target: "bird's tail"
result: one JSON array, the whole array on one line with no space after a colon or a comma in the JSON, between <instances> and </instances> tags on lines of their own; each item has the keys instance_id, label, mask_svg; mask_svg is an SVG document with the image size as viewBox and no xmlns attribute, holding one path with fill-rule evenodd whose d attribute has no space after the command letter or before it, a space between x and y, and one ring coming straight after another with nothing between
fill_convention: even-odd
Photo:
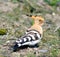
<instances>
[{"instance_id":1,"label":"bird's tail","mask_svg":"<svg viewBox=\"0 0 60 57\"><path fill-rule=\"evenodd\" d=\"M18 47L19 48L17 44L17 43L13 46L13 50L14 52L17 51Z\"/></svg>"},{"instance_id":2,"label":"bird's tail","mask_svg":"<svg viewBox=\"0 0 60 57\"><path fill-rule=\"evenodd\" d=\"M28 43L26 42L29 42L30 38L26 36L21 37L20 39L16 40L15 45L13 47L13 51L15 51L23 46L25 47L26 44L26 47Z\"/></svg>"}]
</instances>

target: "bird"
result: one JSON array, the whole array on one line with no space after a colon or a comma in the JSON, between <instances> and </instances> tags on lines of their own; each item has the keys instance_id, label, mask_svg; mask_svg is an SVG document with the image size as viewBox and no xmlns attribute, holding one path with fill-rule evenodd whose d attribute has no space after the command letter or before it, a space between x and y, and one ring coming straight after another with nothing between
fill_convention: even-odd
<instances>
[{"instance_id":1,"label":"bird","mask_svg":"<svg viewBox=\"0 0 60 57\"><path fill-rule=\"evenodd\" d=\"M15 41L15 45L13 47L13 51L15 51L19 48L23 46L33 46L38 45L41 40L41 39L43 35L43 31L42 27L44 23L44 18L40 16L30 16L32 20L33 18L34 23L30 28L26 30L26 34L25 34L21 37Z\"/></svg>"}]
</instances>

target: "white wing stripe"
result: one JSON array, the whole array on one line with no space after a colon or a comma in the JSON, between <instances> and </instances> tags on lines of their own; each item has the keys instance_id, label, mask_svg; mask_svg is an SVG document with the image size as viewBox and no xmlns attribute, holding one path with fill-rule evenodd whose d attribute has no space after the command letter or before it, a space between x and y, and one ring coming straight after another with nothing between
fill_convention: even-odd
<instances>
[{"instance_id":1,"label":"white wing stripe","mask_svg":"<svg viewBox=\"0 0 60 57\"><path fill-rule=\"evenodd\" d=\"M24 38L24 42L25 41L28 39Z\"/></svg>"},{"instance_id":2,"label":"white wing stripe","mask_svg":"<svg viewBox=\"0 0 60 57\"><path fill-rule=\"evenodd\" d=\"M33 40L35 40L35 39L34 35L28 34L28 35L32 37Z\"/></svg>"}]
</instances>

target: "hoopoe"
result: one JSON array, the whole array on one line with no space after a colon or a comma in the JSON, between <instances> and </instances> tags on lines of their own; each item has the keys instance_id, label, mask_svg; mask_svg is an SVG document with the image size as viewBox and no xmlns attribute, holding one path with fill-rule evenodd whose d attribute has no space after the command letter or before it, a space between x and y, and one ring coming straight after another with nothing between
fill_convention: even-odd
<instances>
[{"instance_id":1,"label":"hoopoe","mask_svg":"<svg viewBox=\"0 0 60 57\"><path fill-rule=\"evenodd\" d=\"M43 18L40 16L32 16L30 17L34 20L34 24L30 27L32 28L30 28L25 32L27 33L20 38L21 39L16 40L16 42L13 49L14 49L15 52L19 47L28 45L29 46L33 46L39 43L42 37L43 33L42 26L44 22L44 18Z\"/></svg>"}]
</instances>

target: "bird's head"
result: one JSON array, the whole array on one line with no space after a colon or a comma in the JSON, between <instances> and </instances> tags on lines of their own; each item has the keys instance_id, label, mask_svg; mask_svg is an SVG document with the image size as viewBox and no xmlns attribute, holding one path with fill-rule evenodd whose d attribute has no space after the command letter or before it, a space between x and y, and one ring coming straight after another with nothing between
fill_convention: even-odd
<instances>
[{"instance_id":1,"label":"bird's head","mask_svg":"<svg viewBox=\"0 0 60 57\"><path fill-rule=\"evenodd\" d=\"M30 17L34 20L35 24L41 25L42 26L44 22L44 18L40 16L32 16Z\"/></svg>"}]
</instances>

